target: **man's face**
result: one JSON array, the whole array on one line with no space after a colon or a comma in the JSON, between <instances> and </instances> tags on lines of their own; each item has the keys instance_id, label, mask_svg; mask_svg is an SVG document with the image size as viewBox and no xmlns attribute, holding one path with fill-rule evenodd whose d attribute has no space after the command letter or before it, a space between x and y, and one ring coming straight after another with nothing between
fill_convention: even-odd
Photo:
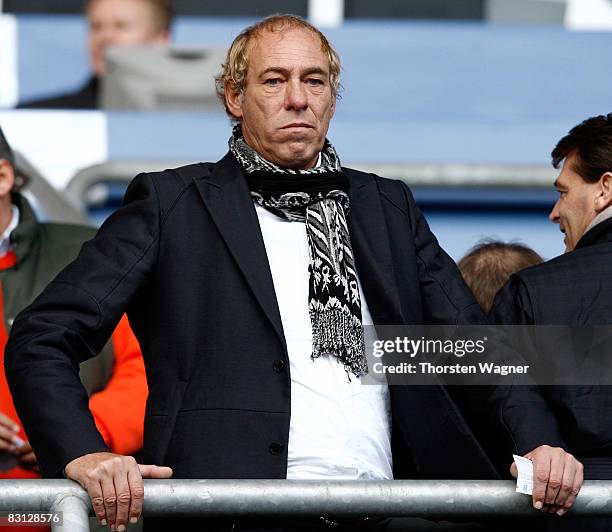
<instances>
[{"instance_id":1,"label":"man's face","mask_svg":"<svg viewBox=\"0 0 612 532\"><path fill-rule=\"evenodd\" d=\"M280 166L297 169L305 169L315 166L326 137L330 121L335 109L335 97L330 84L329 62L321 47L318 37L306 29L293 28L280 32L265 32L254 39L250 46L245 88L242 94L233 93L228 89L226 99L230 110L241 122L245 141L264 158Z\"/></svg>"},{"instance_id":2,"label":"man's face","mask_svg":"<svg viewBox=\"0 0 612 532\"><path fill-rule=\"evenodd\" d=\"M169 38L168 32L159 28L155 16L154 8L143 0L96 0L88 6L87 17L89 26L88 43L91 66L96 76L100 76L104 74L105 67L104 56L106 48L110 46L161 44L167 43Z\"/></svg>"},{"instance_id":3,"label":"man's face","mask_svg":"<svg viewBox=\"0 0 612 532\"><path fill-rule=\"evenodd\" d=\"M555 183L555 187L560 195L549 216L550 221L560 224L560 229L565 235L564 241L566 248L566 252L572 251L585 232L589 224L598 213L597 202L599 183L586 183L574 169L575 154L571 154L565 160L561 171Z\"/></svg>"}]
</instances>

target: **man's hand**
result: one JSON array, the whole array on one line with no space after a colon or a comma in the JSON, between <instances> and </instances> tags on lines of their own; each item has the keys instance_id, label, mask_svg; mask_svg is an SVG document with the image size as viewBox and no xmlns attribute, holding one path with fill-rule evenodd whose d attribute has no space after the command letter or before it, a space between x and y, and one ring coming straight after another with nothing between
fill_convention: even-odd
<instances>
[{"instance_id":1,"label":"man's hand","mask_svg":"<svg viewBox=\"0 0 612 532\"><path fill-rule=\"evenodd\" d=\"M40 471L35 454L29 442L26 441L23 446L18 449L17 454L17 459L19 464L22 468L30 470L39 473Z\"/></svg>"},{"instance_id":2,"label":"man's hand","mask_svg":"<svg viewBox=\"0 0 612 532\"><path fill-rule=\"evenodd\" d=\"M92 501L93 508L97 518L104 525L108 524L113 531L124 532L128 522L135 523L141 515L144 491L142 478L171 478L172 470L168 467L162 467L154 465L139 465L133 457L125 456L104 452L84 455L68 463L65 469L66 476L78 482L88 493Z\"/></svg>"},{"instance_id":3,"label":"man's hand","mask_svg":"<svg viewBox=\"0 0 612 532\"><path fill-rule=\"evenodd\" d=\"M583 465L572 455L561 448L542 445L524 455L527 459L531 459L534 465L534 476L533 505L536 509L556 513L561 516L571 508L578 494L583 482ZM518 472L514 462L509 470L516 479Z\"/></svg>"},{"instance_id":4,"label":"man's hand","mask_svg":"<svg viewBox=\"0 0 612 532\"><path fill-rule=\"evenodd\" d=\"M23 440L18 435L20 428L18 424L2 413L0 411L0 452L8 452L14 455L23 444Z\"/></svg>"}]
</instances>

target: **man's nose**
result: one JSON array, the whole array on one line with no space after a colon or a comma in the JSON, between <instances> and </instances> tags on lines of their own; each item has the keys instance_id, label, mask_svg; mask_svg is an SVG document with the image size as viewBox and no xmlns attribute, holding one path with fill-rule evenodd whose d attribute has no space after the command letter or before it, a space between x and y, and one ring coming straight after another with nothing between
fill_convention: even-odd
<instances>
[{"instance_id":1,"label":"man's nose","mask_svg":"<svg viewBox=\"0 0 612 532\"><path fill-rule=\"evenodd\" d=\"M558 201L557 201L549 214L549 220L554 223L559 223L560 219L559 216Z\"/></svg>"},{"instance_id":2,"label":"man's nose","mask_svg":"<svg viewBox=\"0 0 612 532\"><path fill-rule=\"evenodd\" d=\"M285 105L286 109L303 110L308 107L308 96L301 80L290 80L287 84L285 96Z\"/></svg>"}]
</instances>

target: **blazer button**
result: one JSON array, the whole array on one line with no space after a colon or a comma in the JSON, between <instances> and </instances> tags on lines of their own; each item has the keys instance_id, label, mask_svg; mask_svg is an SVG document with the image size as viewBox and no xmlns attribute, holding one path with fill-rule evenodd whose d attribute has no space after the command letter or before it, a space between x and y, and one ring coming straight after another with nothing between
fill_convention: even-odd
<instances>
[{"instance_id":1,"label":"blazer button","mask_svg":"<svg viewBox=\"0 0 612 532\"><path fill-rule=\"evenodd\" d=\"M285 363L284 361L279 359L280 360L275 360L273 364L273 369L275 372L279 372L279 373L283 371L285 367Z\"/></svg>"},{"instance_id":2,"label":"blazer button","mask_svg":"<svg viewBox=\"0 0 612 532\"><path fill-rule=\"evenodd\" d=\"M281 443L277 442L272 442L272 443L269 448L270 453L274 455L278 455L282 453L283 449L283 445Z\"/></svg>"}]
</instances>

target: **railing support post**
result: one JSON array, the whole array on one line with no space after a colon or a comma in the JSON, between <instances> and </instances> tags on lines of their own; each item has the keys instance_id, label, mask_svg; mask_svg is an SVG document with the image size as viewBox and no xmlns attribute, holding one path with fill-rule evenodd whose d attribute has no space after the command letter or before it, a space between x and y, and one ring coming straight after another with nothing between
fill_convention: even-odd
<instances>
[{"instance_id":1,"label":"railing support post","mask_svg":"<svg viewBox=\"0 0 612 532\"><path fill-rule=\"evenodd\" d=\"M72 493L58 497L51 507L51 512L61 512L62 520L62 524L52 524L52 532L90 532L89 521L89 515L91 506L87 493L83 491L81 494Z\"/></svg>"}]
</instances>

